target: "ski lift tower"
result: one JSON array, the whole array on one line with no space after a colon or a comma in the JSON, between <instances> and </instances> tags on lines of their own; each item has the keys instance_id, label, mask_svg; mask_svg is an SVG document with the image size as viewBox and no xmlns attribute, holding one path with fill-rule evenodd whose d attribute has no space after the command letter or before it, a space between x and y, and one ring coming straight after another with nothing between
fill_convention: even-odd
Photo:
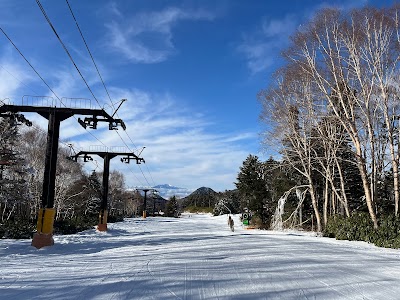
<instances>
[{"instance_id":1,"label":"ski lift tower","mask_svg":"<svg viewBox=\"0 0 400 300\"><path fill-rule=\"evenodd\" d=\"M111 116L103 109L92 109L88 99L70 99L72 98L55 99L48 97L23 96L21 105L12 105L1 102L0 111L0 117L6 117L11 114L14 114L21 117L19 113L30 112L37 113L48 120L48 127L43 184L43 189L41 199L41 207L39 211L37 225L37 232L33 235L32 246L39 248L46 246L50 246L54 244L53 235L53 227L55 214L54 205L55 185L58 145L61 122L75 115L90 116L83 119L78 118L78 123L85 128L97 129L98 122L105 122L109 124L109 130L116 130L120 125L125 131L126 127L122 120L114 118L115 113Z\"/></svg>"},{"instance_id":2,"label":"ski lift tower","mask_svg":"<svg viewBox=\"0 0 400 300\"><path fill-rule=\"evenodd\" d=\"M121 162L128 163L133 159L136 160L136 163L139 164L143 161L144 163L144 159L139 157L135 154L131 152L123 151L117 151L122 149L118 148L120 147L110 148L110 151L81 151L75 155L68 157L76 162L79 157L82 157L85 162L93 160L90 155L97 155L104 159L104 164L103 172L102 191L102 201L100 206L99 221L97 228L98 231L107 231L108 201L108 193L110 160L117 156L125 156L121 158Z\"/></svg>"},{"instance_id":3,"label":"ski lift tower","mask_svg":"<svg viewBox=\"0 0 400 300\"><path fill-rule=\"evenodd\" d=\"M136 190L143 191L144 193L144 198L143 211L143 215L142 213L143 218L146 218L147 216L147 192L151 191L152 192L159 192L156 189L152 188L136 188Z\"/></svg>"}]
</instances>

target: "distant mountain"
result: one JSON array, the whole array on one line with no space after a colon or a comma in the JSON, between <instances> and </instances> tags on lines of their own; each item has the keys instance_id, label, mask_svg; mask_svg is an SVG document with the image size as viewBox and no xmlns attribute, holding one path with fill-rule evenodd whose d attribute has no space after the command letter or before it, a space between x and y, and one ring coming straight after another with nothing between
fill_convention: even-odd
<instances>
[{"instance_id":1,"label":"distant mountain","mask_svg":"<svg viewBox=\"0 0 400 300\"><path fill-rule=\"evenodd\" d=\"M175 196L179 198L183 198L190 194L193 191L185 188L182 188L170 185L171 184L161 184L153 187L155 189L158 191L160 196L166 199L168 199L173 196Z\"/></svg>"},{"instance_id":2,"label":"distant mountain","mask_svg":"<svg viewBox=\"0 0 400 300\"><path fill-rule=\"evenodd\" d=\"M152 188L159 189L181 189L181 188L174 186L173 186L169 184L159 184L161 185L157 185Z\"/></svg>"},{"instance_id":3,"label":"distant mountain","mask_svg":"<svg viewBox=\"0 0 400 300\"><path fill-rule=\"evenodd\" d=\"M216 192L210 188L206 187L201 187L196 190L186 197L181 200L181 205L184 207L192 206L199 207L214 207L215 204L217 200L217 192Z\"/></svg>"},{"instance_id":4,"label":"distant mountain","mask_svg":"<svg viewBox=\"0 0 400 300\"><path fill-rule=\"evenodd\" d=\"M199 188L189 195L189 196L191 195L195 196L193 195L215 195L216 193L215 191L210 188L206 187L201 187Z\"/></svg>"}]
</instances>

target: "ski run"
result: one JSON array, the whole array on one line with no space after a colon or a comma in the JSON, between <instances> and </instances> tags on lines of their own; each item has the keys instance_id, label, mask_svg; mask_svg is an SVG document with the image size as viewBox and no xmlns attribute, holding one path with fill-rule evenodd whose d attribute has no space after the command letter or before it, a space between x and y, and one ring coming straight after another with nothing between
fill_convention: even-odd
<instances>
[{"instance_id":1,"label":"ski run","mask_svg":"<svg viewBox=\"0 0 400 300\"><path fill-rule=\"evenodd\" d=\"M339 241L303 232L280 232L244 229L240 224L239 215L234 215L235 231L230 230L227 223L227 215L215 217L203 214L185 214L180 218L131 218L119 223L109 224L107 232L87 231L75 235L55 236L55 245L38 250L30 245L31 240L0 240L0 299L195 299L386 299L400 299L400 250L379 248L363 242Z\"/></svg>"}]
</instances>

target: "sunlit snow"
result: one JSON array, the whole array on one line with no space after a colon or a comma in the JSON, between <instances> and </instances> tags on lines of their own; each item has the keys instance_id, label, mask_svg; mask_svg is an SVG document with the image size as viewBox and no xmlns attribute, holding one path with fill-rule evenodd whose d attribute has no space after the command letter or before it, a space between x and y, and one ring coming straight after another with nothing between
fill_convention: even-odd
<instances>
[{"instance_id":1,"label":"sunlit snow","mask_svg":"<svg viewBox=\"0 0 400 300\"><path fill-rule=\"evenodd\" d=\"M109 232L97 232L93 229L76 235L55 236L55 245L38 250L30 246L31 240L0 240L0 299L386 299L400 299L400 250L383 249L361 242L338 241L305 233L247 230L241 227L238 216L234 216L236 232L231 232L227 224L227 216L213 217L209 215L193 214L178 219L170 218L132 218L120 223L108 224Z\"/></svg>"}]
</instances>

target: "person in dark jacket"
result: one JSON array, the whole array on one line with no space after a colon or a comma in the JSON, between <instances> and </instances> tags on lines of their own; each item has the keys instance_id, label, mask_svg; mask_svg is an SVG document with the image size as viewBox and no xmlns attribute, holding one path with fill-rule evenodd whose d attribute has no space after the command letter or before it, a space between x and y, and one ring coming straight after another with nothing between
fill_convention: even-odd
<instances>
[{"instance_id":1,"label":"person in dark jacket","mask_svg":"<svg viewBox=\"0 0 400 300\"><path fill-rule=\"evenodd\" d=\"M234 231L234 222L232 218L231 217L230 215L228 219L228 224L232 232Z\"/></svg>"}]
</instances>

